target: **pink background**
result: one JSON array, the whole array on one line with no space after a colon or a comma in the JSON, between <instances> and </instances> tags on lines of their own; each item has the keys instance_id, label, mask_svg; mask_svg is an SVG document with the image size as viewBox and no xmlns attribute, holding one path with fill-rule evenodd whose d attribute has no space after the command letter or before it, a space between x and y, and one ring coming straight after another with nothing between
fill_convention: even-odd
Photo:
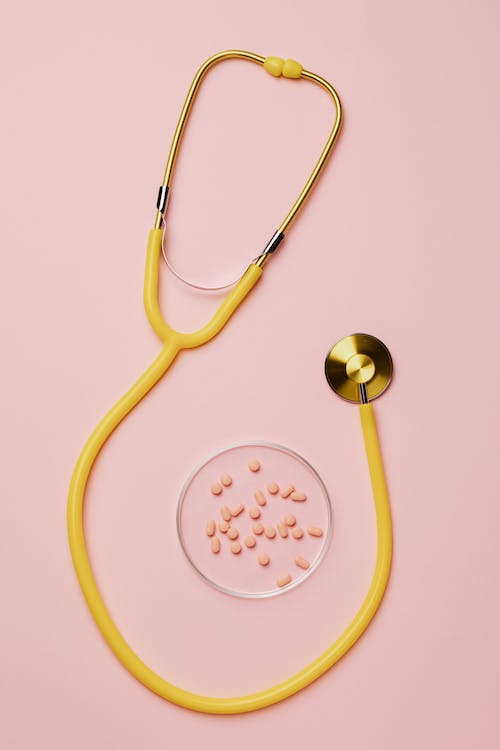
<instances>
[{"instance_id":1,"label":"pink background","mask_svg":"<svg viewBox=\"0 0 500 750\"><path fill-rule=\"evenodd\" d=\"M495 2L399 2L229 2L18 2L3 0L1 11L2 126L2 491L1 742L7 748L246 748L279 746L352 749L497 748L499 663L498 341L498 230L500 10ZM343 98L346 116L344 132L318 188L255 292L219 338L202 350L185 354L107 446L90 483L87 520L92 560L111 612L138 653L164 676L187 688L220 696L254 690L290 675L330 644L352 617L368 586L375 555L374 518L356 408L334 398L322 376L324 355L334 340L359 329L381 337L393 353L397 370L392 388L376 406L393 506L395 549L393 573L384 605L364 638L338 666L306 691L271 709L245 716L210 718L162 702L128 675L107 648L87 611L70 563L65 526L66 492L77 453L99 418L156 356L160 345L145 319L141 298L145 245L170 140L187 87L198 65L212 53L230 46L293 57L334 82ZM213 72L201 93L178 165L169 217L169 242L178 264L194 275L242 269L266 242L297 193L330 127L332 108L327 96L306 82L277 82L250 64L234 62ZM177 541L174 518L178 490L198 459L231 442L254 439L282 442L311 460L332 494L336 517L335 540L321 567L304 585L280 597L261 601L236 600L212 590L189 568ZM162 306L173 324L188 329L204 321L219 300L184 290L163 272Z\"/></svg>"}]
</instances>

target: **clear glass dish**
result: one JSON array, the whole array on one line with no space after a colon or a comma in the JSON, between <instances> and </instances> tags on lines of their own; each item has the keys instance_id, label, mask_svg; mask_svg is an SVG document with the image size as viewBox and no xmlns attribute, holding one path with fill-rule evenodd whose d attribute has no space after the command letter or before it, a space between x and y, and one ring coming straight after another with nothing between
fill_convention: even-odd
<instances>
[{"instance_id":1,"label":"clear glass dish","mask_svg":"<svg viewBox=\"0 0 500 750\"><path fill-rule=\"evenodd\" d=\"M239 597L268 597L285 592L305 581L319 565L328 548L332 536L333 516L328 492L318 474L308 462L295 452L276 444L255 442L236 445L221 450L207 458L193 470L181 491L177 512L177 529L181 545L190 563L203 578L220 591ZM245 508L236 516L232 516L227 523L238 532L238 537L232 540L224 533L223 508L236 509L242 504ZM281 497L281 491L291 485L307 499L302 501ZM207 526L212 520L215 524L214 536L207 536ZM274 494L267 489L273 482L279 486L280 492ZM257 460L260 466L258 471L251 471L248 464ZM260 490L266 504L259 504L254 495ZM258 534L253 526L261 522L266 532ZM250 518L250 509L259 509L260 518ZM230 486L225 486L221 480L224 474L232 479ZM219 552L212 551L212 539L218 539ZM269 562L263 566L259 561L260 555L269 556ZM289 525L284 522L287 516L295 517L295 524ZM242 549L235 554L231 548L233 541ZM212 489L217 484L221 494L213 494ZM247 546L248 539L256 541L254 547ZM297 559L304 565L308 568L298 566ZM273 528L276 535L270 539Z\"/></svg>"}]
</instances>

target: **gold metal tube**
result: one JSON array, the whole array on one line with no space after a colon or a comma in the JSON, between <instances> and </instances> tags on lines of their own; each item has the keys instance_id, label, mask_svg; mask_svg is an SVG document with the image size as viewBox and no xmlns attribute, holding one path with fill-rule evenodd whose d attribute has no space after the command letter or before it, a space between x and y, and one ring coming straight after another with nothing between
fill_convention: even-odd
<instances>
[{"instance_id":1,"label":"gold metal tube","mask_svg":"<svg viewBox=\"0 0 500 750\"><path fill-rule=\"evenodd\" d=\"M210 68L221 61L232 58L244 59L262 65L266 58L250 52L241 50L228 50L214 55L206 60L198 70L191 84L181 111L170 149L164 175L163 186L169 187L176 160L180 143L191 108L202 79ZM327 141L314 168L296 200L280 225L277 231L284 233L291 224L310 193L333 148L342 124L342 109L339 97L333 86L320 76L304 69L301 74L302 78L312 81L327 91L333 99L336 111L335 120ZM162 213L158 210L156 215L155 224L156 229L161 228L163 221Z\"/></svg>"}]
</instances>

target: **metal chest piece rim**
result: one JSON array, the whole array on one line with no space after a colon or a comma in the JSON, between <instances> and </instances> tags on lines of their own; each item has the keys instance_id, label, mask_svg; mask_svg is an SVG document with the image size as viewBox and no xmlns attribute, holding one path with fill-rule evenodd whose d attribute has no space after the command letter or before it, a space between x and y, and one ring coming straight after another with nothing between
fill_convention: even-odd
<instances>
[{"instance_id":1,"label":"metal chest piece rim","mask_svg":"<svg viewBox=\"0 0 500 750\"><path fill-rule=\"evenodd\" d=\"M393 362L389 351L383 342L374 336L362 333L355 333L341 339L335 343L328 353L325 362L325 375L328 383L334 392L345 400L356 403L366 403L380 396L387 388L391 382L393 370Z\"/></svg>"}]
</instances>

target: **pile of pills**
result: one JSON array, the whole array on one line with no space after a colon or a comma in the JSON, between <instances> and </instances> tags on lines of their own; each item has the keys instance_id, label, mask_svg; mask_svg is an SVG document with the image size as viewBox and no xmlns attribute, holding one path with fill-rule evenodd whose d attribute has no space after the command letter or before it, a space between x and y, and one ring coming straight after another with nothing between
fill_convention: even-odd
<instances>
[{"instance_id":1,"label":"pile of pills","mask_svg":"<svg viewBox=\"0 0 500 750\"><path fill-rule=\"evenodd\" d=\"M310 537L320 539L323 535L323 529L317 525L305 525L305 531L299 524L295 515L288 510L287 503L298 503L307 510L307 495L290 483L282 488L275 482L270 482L265 489L256 488L252 498L238 498L241 502L232 503L229 499L218 507L219 521L209 517L205 525L205 534L209 539L210 551L217 556L225 549L238 558L245 550L254 555L256 564L265 568L272 565L272 556L265 551L259 551L260 538L279 544L284 542L292 545L303 540L305 532ZM219 498L226 493L233 496L237 494L232 477L225 473L209 487L213 498ZM293 576L289 571L277 570L276 584L280 589L287 586L293 582ZM295 565L303 571L309 570L310 562L299 553L294 558ZM255 458L248 461L248 470L257 475L261 468L261 462ZM240 527L246 518L250 519L252 533L246 533ZM293 552L300 553L300 545ZM245 533L244 539L240 539L240 533Z\"/></svg>"}]
</instances>

